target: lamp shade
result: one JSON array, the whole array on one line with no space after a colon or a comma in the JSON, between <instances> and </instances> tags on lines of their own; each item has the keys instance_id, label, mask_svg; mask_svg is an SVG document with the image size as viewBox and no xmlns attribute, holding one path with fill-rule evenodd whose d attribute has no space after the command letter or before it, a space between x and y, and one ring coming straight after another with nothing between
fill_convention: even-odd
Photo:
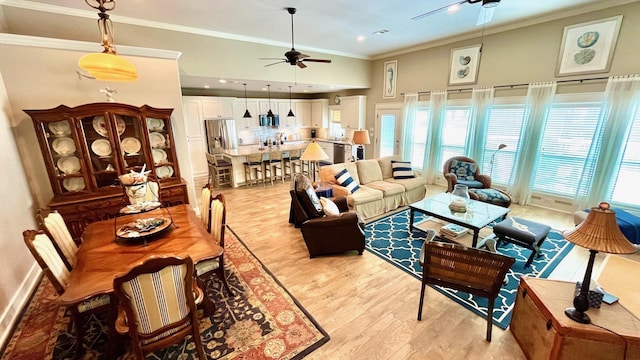
<instances>
[{"instance_id":1,"label":"lamp shade","mask_svg":"<svg viewBox=\"0 0 640 360\"><path fill-rule=\"evenodd\" d=\"M633 253L637 250L626 237L622 234L617 223L615 213L606 202L601 202L598 207L591 208L586 220L572 230L565 231L563 235L567 240L582 247L600 252L619 254L626 254Z\"/></svg>"},{"instance_id":2,"label":"lamp shade","mask_svg":"<svg viewBox=\"0 0 640 360\"><path fill-rule=\"evenodd\" d=\"M355 130L353 134L353 136L352 140L354 144L370 144L370 140L368 130Z\"/></svg>"},{"instance_id":3,"label":"lamp shade","mask_svg":"<svg viewBox=\"0 0 640 360\"><path fill-rule=\"evenodd\" d=\"M135 66L123 58L115 54L107 53L93 53L83 56L79 61L79 66L88 72L98 80L105 81L110 81L129 82L137 80L137 72Z\"/></svg>"},{"instance_id":4,"label":"lamp shade","mask_svg":"<svg viewBox=\"0 0 640 360\"><path fill-rule=\"evenodd\" d=\"M312 161L327 160L329 157L320 146L317 142L311 142L307 147L303 153L300 157L301 160Z\"/></svg>"}]
</instances>

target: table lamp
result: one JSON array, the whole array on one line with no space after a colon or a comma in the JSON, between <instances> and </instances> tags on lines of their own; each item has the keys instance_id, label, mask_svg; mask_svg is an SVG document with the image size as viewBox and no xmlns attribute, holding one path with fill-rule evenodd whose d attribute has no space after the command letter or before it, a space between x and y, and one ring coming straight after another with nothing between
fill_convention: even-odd
<instances>
[{"instance_id":1,"label":"table lamp","mask_svg":"<svg viewBox=\"0 0 640 360\"><path fill-rule=\"evenodd\" d=\"M358 145L357 150L357 160L363 160L365 155L364 145L370 144L370 140L368 130L355 130L353 133L353 137L352 139L353 143Z\"/></svg>"},{"instance_id":2,"label":"table lamp","mask_svg":"<svg viewBox=\"0 0 640 360\"><path fill-rule=\"evenodd\" d=\"M327 160L329 157L320 146L320 145L313 140L306 148L303 153L300 157L301 160L306 161L310 161L313 166L313 184L314 188L318 186L316 179L316 169L318 166L317 164L319 160Z\"/></svg>"},{"instance_id":3,"label":"table lamp","mask_svg":"<svg viewBox=\"0 0 640 360\"><path fill-rule=\"evenodd\" d=\"M598 251L603 252L617 254L628 254L633 253L637 250L626 237L622 234L616 221L616 216L614 211L610 209L610 205L605 202L601 202L598 207L591 208L587 218L579 225L574 228L563 233L564 238L573 243L589 250L590 254L589 260L579 294L575 296L573 303L574 307L565 309L565 314L573 320L581 323L588 324L592 321L586 313L589 307L588 295L592 271L595 257Z\"/></svg>"}]
</instances>

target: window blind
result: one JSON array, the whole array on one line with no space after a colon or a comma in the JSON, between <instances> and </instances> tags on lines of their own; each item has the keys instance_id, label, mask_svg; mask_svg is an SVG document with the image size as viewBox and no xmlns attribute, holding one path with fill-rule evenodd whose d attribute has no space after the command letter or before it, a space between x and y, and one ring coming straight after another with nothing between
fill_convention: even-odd
<instances>
[{"instance_id":1,"label":"window blind","mask_svg":"<svg viewBox=\"0 0 640 360\"><path fill-rule=\"evenodd\" d=\"M482 173L491 176L493 183L504 185L508 184L512 171L515 167L515 162L519 155L520 134L523 122L524 112L524 104L518 104L516 105L495 105L492 107L491 114L488 125L484 156L482 160ZM500 151L496 150L500 144L504 144L508 146ZM491 161L495 153L495 158L492 166Z\"/></svg>"},{"instance_id":2,"label":"window blind","mask_svg":"<svg viewBox=\"0 0 640 360\"><path fill-rule=\"evenodd\" d=\"M468 126L470 111L470 106L448 106L445 112L445 118L443 123L441 139L441 147L442 147L440 163L440 169L442 169L445 161L450 158L456 156L462 156L464 153L464 149Z\"/></svg>"},{"instance_id":3,"label":"window blind","mask_svg":"<svg viewBox=\"0 0 640 360\"><path fill-rule=\"evenodd\" d=\"M635 115L619 171L616 175L616 179L611 198L612 202L638 206L640 203L640 191L638 191L638 181L640 178L640 109L638 109Z\"/></svg>"},{"instance_id":4,"label":"window blind","mask_svg":"<svg viewBox=\"0 0 640 360\"><path fill-rule=\"evenodd\" d=\"M413 146L411 162L412 168L422 170L424 159L424 155L428 130L429 108L419 108L416 113L412 136Z\"/></svg>"}]
</instances>

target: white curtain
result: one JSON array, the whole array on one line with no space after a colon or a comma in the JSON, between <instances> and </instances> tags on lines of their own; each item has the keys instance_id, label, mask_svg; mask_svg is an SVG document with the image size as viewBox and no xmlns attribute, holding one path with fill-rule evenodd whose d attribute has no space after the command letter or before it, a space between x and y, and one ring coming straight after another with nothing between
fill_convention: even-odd
<instances>
[{"instance_id":1,"label":"white curtain","mask_svg":"<svg viewBox=\"0 0 640 360\"><path fill-rule=\"evenodd\" d=\"M526 101L526 110L524 116L524 121L520 136L521 142L520 149L510 183L512 184L508 190L512 195L514 201L522 205L527 205L530 203L533 183L538 162L538 157L546 123L555 95L557 86L556 82L548 82L546 83L533 83L529 85Z\"/></svg>"},{"instance_id":2,"label":"white curtain","mask_svg":"<svg viewBox=\"0 0 640 360\"><path fill-rule=\"evenodd\" d=\"M621 164L633 119L640 104L640 75L609 77L605 94L605 98L592 144L585 165L577 195L574 204L581 208L594 206L601 201L609 200L617 179L613 174L617 174Z\"/></svg>"},{"instance_id":3,"label":"white curtain","mask_svg":"<svg viewBox=\"0 0 640 360\"><path fill-rule=\"evenodd\" d=\"M467 137L465 143L465 156L475 160L479 164L483 164L483 158L491 110L493 104L494 94L494 87L484 87L482 88L474 88L472 94L472 99Z\"/></svg>"},{"instance_id":4,"label":"white curtain","mask_svg":"<svg viewBox=\"0 0 640 360\"><path fill-rule=\"evenodd\" d=\"M413 134L417 109L418 109L418 93L406 93L404 96L403 119L402 135L400 147L400 150L403 160L411 161L413 153ZM427 134L424 135L426 139Z\"/></svg>"},{"instance_id":5,"label":"white curtain","mask_svg":"<svg viewBox=\"0 0 640 360\"><path fill-rule=\"evenodd\" d=\"M441 138L442 126L445 114L447 98L447 90L441 90L439 91L432 91L430 95L429 128L430 129L425 148L424 161L422 173L425 177L428 184L434 184L438 170L441 150Z\"/></svg>"}]
</instances>

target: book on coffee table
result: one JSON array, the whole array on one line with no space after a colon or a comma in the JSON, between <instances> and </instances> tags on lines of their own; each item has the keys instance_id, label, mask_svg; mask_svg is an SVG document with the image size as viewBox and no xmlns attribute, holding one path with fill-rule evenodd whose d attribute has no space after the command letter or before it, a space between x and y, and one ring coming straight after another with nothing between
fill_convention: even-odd
<instances>
[{"instance_id":1,"label":"book on coffee table","mask_svg":"<svg viewBox=\"0 0 640 360\"><path fill-rule=\"evenodd\" d=\"M450 240L454 240L462 236L470 230L466 228L452 223L450 223L440 228L440 236L446 239Z\"/></svg>"}]
</instances>

